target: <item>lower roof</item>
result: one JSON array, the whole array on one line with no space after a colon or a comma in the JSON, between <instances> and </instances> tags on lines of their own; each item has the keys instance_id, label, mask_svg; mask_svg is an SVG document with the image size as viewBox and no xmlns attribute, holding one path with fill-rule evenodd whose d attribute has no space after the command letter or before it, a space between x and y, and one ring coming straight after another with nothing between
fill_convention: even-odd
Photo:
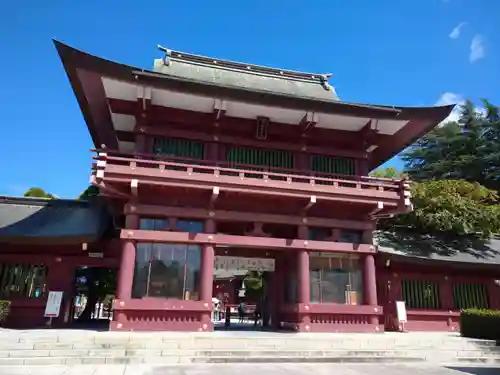
<instances>
[{"instance_id":1,"label":"lower roof","mask_svg":"<svg viewBox=\"0 0 500 375\"><path fill-rule=\"evenodd\" d=\"M73 244L84 243L91 243L99 240L109 227L110 219L104 206L100 200L87 201L18 197L9 197L1 196L0 201L0 243Z\"/></svg>"},{"instance_id":2,"label":"lower roof","mask_svg":"<svg viewBox=\"0 0 500 375\"><path fill-rule=\"evenodd\" d=\"M449 264L453 263L457 265L483 265L496 266L500 267L500 238L494 238L485 240L467 236L457 237L449 239L443 240L428 235L414 236L410 235L406 236L405 235L379 231L374 234L374 239L378 246L378 251L390 257L396 258L403 262L426 262L433 261L437 263L445 262Z\"/></svg>"}]
</instances>

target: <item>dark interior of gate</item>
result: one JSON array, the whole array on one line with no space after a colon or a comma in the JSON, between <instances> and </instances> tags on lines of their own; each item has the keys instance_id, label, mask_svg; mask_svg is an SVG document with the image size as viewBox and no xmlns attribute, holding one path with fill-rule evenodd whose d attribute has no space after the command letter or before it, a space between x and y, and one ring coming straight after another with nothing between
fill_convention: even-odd
<instances>
[{"instance_id":1,"label":"dark interior of gate","mask_svg":"<svg viewBox=\"0 0 500 375\"><path fill-rule=\"evenodd\" d=\"M214 266L213 307L212 322L216 330L281 330L280 306L281 296L285 294L279 279L284 275L275 267L283 256L280 251L276 251L259 249L218 247L216 251Z\"/></svg>"}]
</instances>

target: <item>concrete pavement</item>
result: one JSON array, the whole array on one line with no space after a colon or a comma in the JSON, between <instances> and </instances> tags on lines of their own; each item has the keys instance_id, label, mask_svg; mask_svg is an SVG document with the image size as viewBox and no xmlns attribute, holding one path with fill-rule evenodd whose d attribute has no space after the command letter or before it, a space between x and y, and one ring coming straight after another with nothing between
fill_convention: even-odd
<instances>
[{"instance_id":1,"label":"concrete pavement","mask_svg":"<svg viewBox=\"0 0 500 375\"><path fill-rule=\"evenodd\" d=\"M0 375L235 375L308 375L312 373L316 375L330 375L334 374L345 375L378 375L382 374L403 375L500 375L500 367L472 366L451 367L422 364L400 364L272 364L235 364L213 365L201 364L203 365L172 366L122 365L100 365L56 366L36 366L0 367Z\"/></svg>"}]
</instances>

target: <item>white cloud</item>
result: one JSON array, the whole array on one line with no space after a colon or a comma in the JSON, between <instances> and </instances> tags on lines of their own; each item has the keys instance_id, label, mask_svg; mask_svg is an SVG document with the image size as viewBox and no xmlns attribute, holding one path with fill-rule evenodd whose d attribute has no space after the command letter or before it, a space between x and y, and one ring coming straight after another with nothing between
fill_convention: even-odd
<instances>
[{"instance_id":1,"label":"white cloud","mask_svg":"<svg viewBox=\"0 0 500 375\"><path fill-rule=\"evenodd\" d=\"M435 104L437 106L444 106L454 104L456 105L454 109L451 113L441 124L452 121L456 121L460 118L461 106L465 103L465 99L460 95L455 93L449 92L444 92L439 98ZM483 107L476 107L476 113L482 116L486 115L486 109Z\"/></svg>"},{"instance_id":2,"label":"white cloud","mask_svg":"<svg viewBox=\"0 0 500 375\"><path fill-rule=\"evenodd\" d=\"M486 57L486 51L483 38L481 35L477 34L478 35L475 35L471 42L469 59L471 63L473 63L478 60L482 59Z\"/></svg>"},{"instance_id":3,"label":"white cloud","mask_svg":"<svg viewBox=\"0 0 500 375\"><path fill-rule=\"evenodd\" d=\"M459 117L460 113L460 105L465 103L464 98L460 95L455 93L449 92L444 92L439 98L435 104L437 106L444 106L453 104L457 104L454 109L451 113L442 123L453 121L457 121Z\"/></svg>"},{"instance_id":4,"label":"white cloud","mask_svg":"<svg viewBox=\"0 0 500 375\"><path fill-rule=\"evenodd\" d=\"M449 35L449 36L451 39L455 39L459 38L461 31L461 29L468 23L464 22L461 22L453 29Z\"/></svg>"}]
</instances>

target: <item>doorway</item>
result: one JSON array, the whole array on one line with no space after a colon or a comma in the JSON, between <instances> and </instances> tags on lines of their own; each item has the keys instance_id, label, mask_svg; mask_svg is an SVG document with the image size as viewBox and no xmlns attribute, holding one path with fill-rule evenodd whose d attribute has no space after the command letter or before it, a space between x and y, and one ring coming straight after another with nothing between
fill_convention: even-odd
<instances>
[{"instance_id":1,"label":"doorway","mask_svg":"<svg viewBox=\"0 0 500 375\"><path fill-rule=\"evenodd\" d=\"M112 303L115 296L117 271L115 268L82 266L75 270L73 302L70 314L70 322L72 327L87 329L107 330L112 319Z\"/></svg>"},{"instance_id":2,"label":"doorway","mask_svg":"<svg viewBox=\"0 0 500 375\"><path fill-rule=\"evenodd\" d=\"M217 255L214 265L213 298L212 303L212 321L216 330L244 331L249 330L269 330L272 326L272 317L277 315L272 313L278 308L276 301L272 297L274 265L274 258L264 258Z\"/></svg>"}]
</instances>

